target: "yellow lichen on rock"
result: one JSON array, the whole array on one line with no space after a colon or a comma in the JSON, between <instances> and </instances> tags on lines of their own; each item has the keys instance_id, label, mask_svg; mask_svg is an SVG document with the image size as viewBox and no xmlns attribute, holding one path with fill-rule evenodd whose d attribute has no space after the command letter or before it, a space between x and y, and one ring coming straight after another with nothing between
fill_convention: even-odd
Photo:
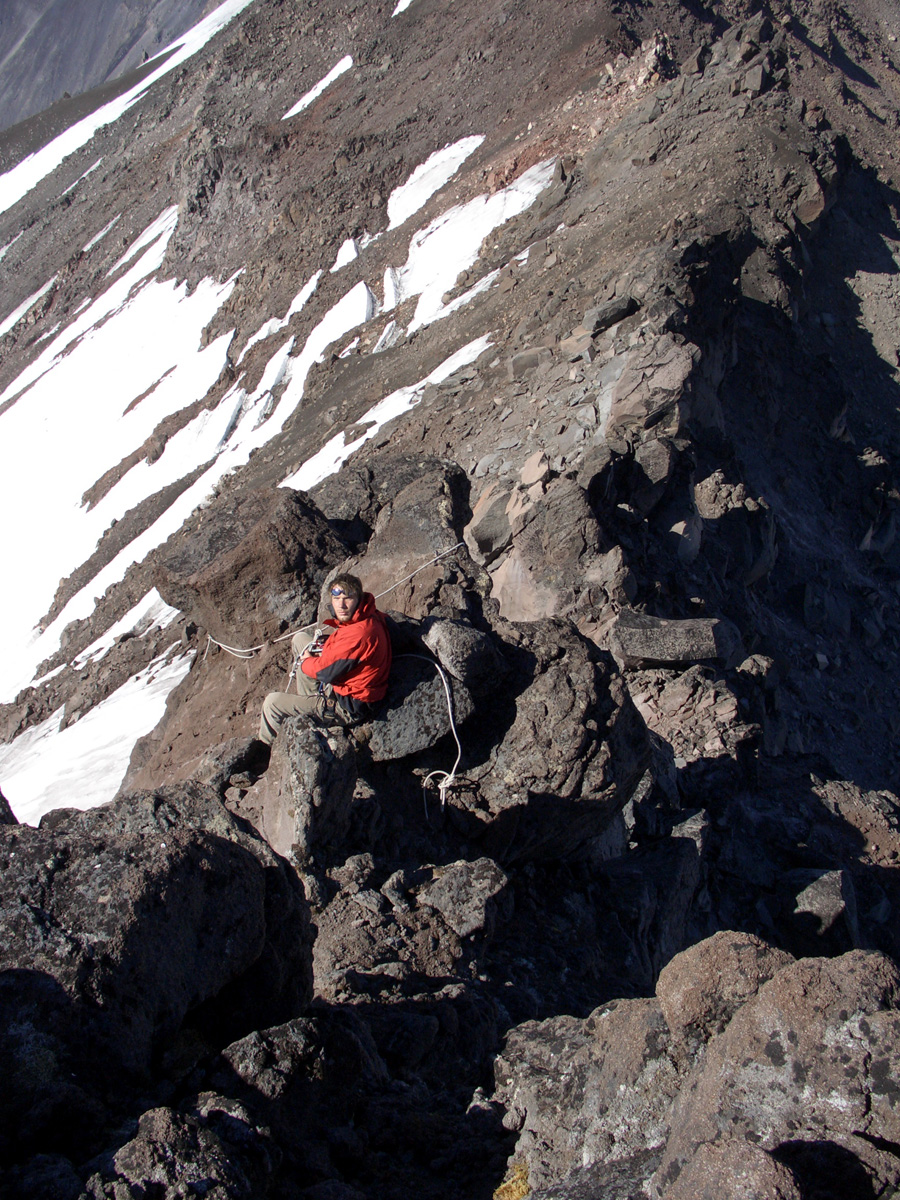
<instances>
[{"instance_id":1,"label":"yellow lichen on rock","mask_svg":"<svg viewBox=\"0 0 900 1200\"><path fill-rule=\"evenodd\" d=\"M532 1192L528 1179L528 1169L526 1164L519 1162L511 1165L507 1172L508 1178L493 1192L493 1200L524 1200Z\"/></svg>"}]
</instances>

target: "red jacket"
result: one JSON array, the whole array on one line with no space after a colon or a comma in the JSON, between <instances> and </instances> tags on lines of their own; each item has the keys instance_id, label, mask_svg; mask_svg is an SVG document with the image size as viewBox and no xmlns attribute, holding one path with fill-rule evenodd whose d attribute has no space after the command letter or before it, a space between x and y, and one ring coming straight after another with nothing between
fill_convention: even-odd
<instances>
[{"instance_id":1,"label":"red jacket","mask_svg":"<svg viewBox=\"0 0 900 1200\"><path fill-rule=\"evenodd\" d=\"M324 623L335 630L326 640L320 656L308 656L300 663L300 669L308 676L324 684L331 684L335 693L349 702L344 705L354 711L358 702L368 703L380 700L385 696L392 658L391 643L384 615L377 609L372 594L364 593L350 620L346 624L330 618Z\"/></svg>"}]
</instances>

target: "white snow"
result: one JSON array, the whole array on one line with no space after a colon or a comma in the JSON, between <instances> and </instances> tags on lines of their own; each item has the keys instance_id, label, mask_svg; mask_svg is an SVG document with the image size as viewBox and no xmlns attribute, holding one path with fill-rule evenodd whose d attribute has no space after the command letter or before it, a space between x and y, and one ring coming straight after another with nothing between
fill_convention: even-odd
<instances>
[{"instance_id":1,"label":"white snow","mask_svg":"<svg viewBox=\"0 0 900 1200\"><path fill-rule=\"evenodd\" d=\"M13 169L0 177L0 213L5 212L62 163L64 159L89 141L96 131L114 121L136 103L156 81L175 69L196 53L221 29L250 4L253 0L227 0L164 51L162 56L171 51L158 67L126 93L98 109L69 128L48 144L23 160Z\"/></svg>"},{"instance_id":2,"label":"white snow","mask_svg":"<svg viewBox=\"0 0 900 1200\"><path fill-rule=\"evenodd\" d=\"M106 471L143 444L161 419L203 396L223 369L230 334L200 350L200 333L231 291L234 283L201 282L189 297L185 285L147 279L160 263L175 222L164 214L153 226L162 231L140 258L48 345L0 397L0 403L18 395L16 402L0 416L0 508L9 515L22 509L22 496L28 496L27 512L0 527L0 554L7 563L28 563L4 594L4 617L7 648L0 658L0 696L8 700L31 679L39 662L57 649L62 625L57 621L37 640L32 629L50 605L58 582L89 557L105 529L136 503L158 489L163 472L144 471L138 488L131 473L89 512L81 504L82 495ZM76 613L87 616L111 579L108 568L66 607L67 621ZM35 529L52 538L54 554L33 555L31 551ZM33 455L22 453L22 447L41 447L41 478L36 481ZM127 412L132 401L152 387L148 395Z\"/></svg>"},{"instance_id":3,"label":"white snow","mask_svg":"<svg viewBox=\"0 0 900 1200\"><path fill-rule=\"evenodd\" d=\"M145 230L135 240L127 249L124 254L107 272L107 278L112 276L134 259L139 252L165 235L165 242L161 249L164 255L167 244L177 225L178 206L170 206ZM158 262L151 270L155 270L162 260L161 254Z\"/></svg>"},{"instance_id":4,"label":"white snow","mask_svg":"<svg viewBox=\"0 0 900 1200\"><path fill-rule=\"evenodd\" d=\"M348 55L341 59L330 72L309 91L283 116L281 120L286 120L300 113L312 104L327 88L333 82L353 67L353 58Z\"/></svg>"},{"instance_id":5,"label":"white snow","mask_svg":"<svg viewBox=\"0 0 900 1200\"><path fill-rule=\"evenodd\" d=\"M330 273L335 273L343 267L358 258L359 254L359 250L356 241L352 238L347 238L342 244L338 251L334 264L330 269Z\"/></svg>"},{"instance_id":6,"label":"white snow","mask_svg":"<svg viewBox=\"0 0 900 1200\"><path fill-rule=\"evenodd\" d=\"M155 587L132 607L120 620L116 622L99 638L73 659L71 664L74 669L79 670L90 662L98 660L106 655L120 636L129 633L139 636L144 636L155 629L164 629L180 616L179 611L164 602Z\"/></svg>"},{"instance_id":7,"label":"white snow","mask_svg":"<svg viewBox=\"0 0 900 1200\"><path fill-rule=\"evenodd\" d=\"M61 709L46 721L20 735L10 746L0 746L0 786L19 821L36 825L42 815L57 808L67 807L85 810L111 801L126 771L135 741L153 729L162 717L168 695L187 674L193 655L179 655L167 663L167 651L79 720L60 731Z\"/></svg>"},{"instance_id":8,"label":"white snow","mask_svg":"<svg viewBox=\"0 0 900 1200\"><path fill-rule=\"evenodd\" d=\"M399 0L391 16L394 17L405 11L413 2L413 0Z\"/></svg>"},{"instance_id":9,"label":"white snow","mask_svg":"<svg viewBox=\"0 0 900 1200\"><path fill-rule=\"evenodd\" d=\"M59 277L55 274L44 286L21 303L0 325L0 338L9 332L28 311L34 303L47 293Z\"/></svg>"},{"instance_id":10,"label":"white snow","mask_svg":"<svg viewBox=\"0 0 900 1200\"><path fill-rule=\"evenodd\" d=\"M465 346L447 359L426 377L416 384L395 391L372 407L356 423L369 426L363 434L348 442L343 431L333 437L295 473L282 480L280 486L308 490L336 471L352 453L375 435L385 423L411 409L420 397L427 385L439 383L461 367L475 361L491 343L489 336L483 336Z\"/></svg>"},{"instance_id":11,"label":"white snow","mask_svg":"<svg viewBox=\"0 0 900 1200\"><path fill-rule=\"evenodd\" d=\"M393 190L388 200L387 209L390 229L398 227L423 207L433 195L449 181L463 163L484 142L484 135L475 135L447 145L435 152L414 170L407 181Z\"/></svg>"},{"instance_id":12,"label":"white snow","mask_svg":"<svg viewBox=\"0 0 900 1200\"><path fill-rule=\"evenodd\" d=\"M204 412L172 440L174 469L163 467L170 447L149 470L144 463L130 470L89 515L75 499L102 473L99 462L84 476L79 472L54 494L34 498L29 516L44 499L43 527L62 527L60 555L29 570L7 627L13 649L0 660L0 697L11 698L30 681L38 664L57 651L63 629L72 620L89 616L100 596L138 562L175 532L197 506L207 500L218 480L247 461L252 450L274 438L302 400L304 383L310 367L331 343L374 315L376 298L362 281L343 297L313 329L300 355L288 359L291 342L275 353L256 391L248 399L240 388L224 398L212 413ZM149 528L131 542L80 591L70 599L58 617L35 639L30 631L49 604L56 583L89 555L100 532L138 498L157 490L169 476L177 478L212 457L211 465ZM230 335L225 334L201 352L195 348L199 334L190 311L180 320L171 306L160 314L164 320L174 320L178 329L165 327L160 338L177 363L175 371L128 416L161 407L161 397L180 394L183 402L205 392L220 372ZM3 477L5 421L22 407L22 400L0 418L0 504L7 488L23 493L22 475L31 470L28 462L15 464L18 480ZM28 540L28 528L3 530L3 542L12 542L10 561L26 561L19 544ZM231 290L201 283L189 300L213 296L214 311ZM278 382L287 383L280 401L266 421L259 423L271 392ZM172 284L150 283L140 292L133 306L145 295L163 294ZM101 332L114 340L122 330L122 317L106 322ZM9 439L10 446L34 435L32 423ZM108 361L129 348L109 345L101 350ZM92 451L104 451L101 461L119 461L121 454L111 455L102 442ZM92 402L101 412L106 398L101 391ZM142 365L138 357L130 367L132 378ZM201 329L213 313L202 309ZM156 345L155 365L165 366ZM201 367L209 368L208 376L196 377ZM132 383L129 392L146 387Z\"/></svg>"},{"instance_id":13,"label":"white snow","mask_svg":"<svg viewBox=\"0 0 900 1200\"><path fill-rule=\"evenodd\" d=\"M291 317L302 309L315 290L321 276L322 271L316 271L293 300L284 318L282 319L273 318L266 322L247 342L238 360L239 364L252 346L285 328L289 323Z\"/></svg>"},{"instance_id":14,"label":"white snow","mask_svg":"<svg viewBox=\"0 0 900 1200\"><path fill-rule=\"evenodd\" d=\"M0 249L0 262L3 259L9 250L23 235L24 231L20 231L13 239Z\"/></svg>"},{"instance_id":15,"label":"white snow","mask_svg":"<svg viewBox=\"0 0 900 1200\"><path fill-rule=\"evenodd\" d=\"M102 157L88 168L71 184L62 192L60 198L66 195L75 189L80 182L87 177L100 166L103 159Z\"/></svg>"},{"instance_id":16,"label":"white snow","mask_svg":"<svg viewBox=\"0 0 900 1200\"><path fill-rule=\"evenodd\" d=\"M527 209L553 180L554 160L547 160L533 166L507 187L491 195L480 195L467 203L448 210L411 238L406 265L398 268L387 268L384 279L384 310L391 310L411 296L420 296L408 333L423 326L445 314L441 298L453 285L459 273L476 263L483 240L499 226Z\"/></svg>"},{"instance_id":17,"label":"white snow","mask_svg":"<svg viewBox=\"0 0 900 1200\"><path fill-rule=\"evenodd\" d=\"M84 254L88 252L104 238L120 220L122 214L119 214L102 229L95 237L91 239L83 249Z\"/></svg>"}]
</instances>

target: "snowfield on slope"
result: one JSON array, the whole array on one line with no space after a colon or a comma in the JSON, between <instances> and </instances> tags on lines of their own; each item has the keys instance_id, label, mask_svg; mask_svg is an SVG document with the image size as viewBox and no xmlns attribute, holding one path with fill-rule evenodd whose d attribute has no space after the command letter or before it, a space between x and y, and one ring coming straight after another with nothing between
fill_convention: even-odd
<instances>
[{"instance_id":1,"label":"snowfield on slope","mask_svg":"<svg viewBox=\"0 0 900 1200\"><path fill-rule=\"evenodd\" d=\"M202 399L224 368L231 335L226 333L201 350L200 334L231 293L235 279L219 284L206 279L190 293L158 274L177 222L176 209L167 209L136 239L109 273L110 287L94 300L87 296L73 321L50 340L36 360L0 396L13 404L0 416L0 499L9 508L23 491L31 466L17 448L39 440L56 486L35 496L29 522L5 527L0 548L10 561L22 560L35 528L55 530L54 551L36 564L5 604L9 649L0 663L0 701L10 701L35 678L39 665L58 651L63 630L73 620L89 617L104 592L170 536L211 494L224 475L247 463L251 452L277 436L302 402L307 373L331 345L412 295L421 297L411 329L445 317L492 284L495 272L446 307L439 298L462 269L473 266L484 236L534 202L552 179L553 163L539 163L502 191L451 209L411 235L405 266L387 271L382 301L364 280L355 284L317 322L298 353L293 335L275 347L253 393L235 385L212 410L203 410L174 435L151 463L144 453L90 510L82 499L96 481L142 447L162 419ZM140 673L107 701L63 731L57 716L0 751L0 784L20 819L34 820L61 803L80 806L106 802L118 787L135 740L146 731L147 716L188 669ZM362 417L367 432L347 442L342 430L322 429L322 447L282 484L306 488L333 472L387 421L411 409L428 382L437 382L484 352L491 340L487 333L454 353L424 380L386 396ZM42 631L37 625L49 609L58 583L89 558L106 530L144 500L206 465L206 469L158 518L99 571ZM440 191L484 140L479 134L435 151L393 193L389 202L392 224L403 224ZM272 317L249 339L242 351L284 329L315 293L321 270L304 282L283 318ZM147 598L79 657L79 663L100 655L116 635L146 631ZM108 737L115 699L135 705L142 688L149 696L140 723L122 725L114 740ZM78 791L101 761L106 783ZM61 782L78 796L61 800ZM353 248L357 254L378 239L366 239ZM112 229L110 224L97 232L92 245Z\"/></svg>"}]
</instances>

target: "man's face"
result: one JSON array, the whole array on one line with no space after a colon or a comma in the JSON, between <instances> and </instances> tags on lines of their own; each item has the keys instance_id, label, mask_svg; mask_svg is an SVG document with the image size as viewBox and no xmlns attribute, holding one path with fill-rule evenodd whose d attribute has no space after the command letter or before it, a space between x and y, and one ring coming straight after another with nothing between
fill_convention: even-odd
<instances>
[{"instance_id":1,"label":"man's face","mask_svg":"<svg viewBox=\"0 0 900 1200\"><path fill-rule=\"evenodd\" d=\"M340 586L331 589L331 601L333 610L338 621L344 623L351 619L358 605L358 599L344 591Z\"/></svg>"}]
</instances>

